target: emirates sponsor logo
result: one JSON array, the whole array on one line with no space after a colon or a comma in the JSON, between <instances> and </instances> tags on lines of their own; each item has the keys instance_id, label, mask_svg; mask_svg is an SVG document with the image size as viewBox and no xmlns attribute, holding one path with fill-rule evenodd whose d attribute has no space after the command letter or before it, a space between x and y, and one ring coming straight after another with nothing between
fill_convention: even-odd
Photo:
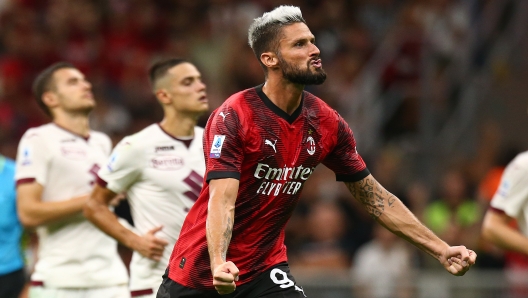
<instances>
[{"instance_id":1,"label":"emirates sponsor logo","mask_svg":"<svg viewBox=\"0 0 528 298\"><path fill-rule=\"evenodd\" d=\"M257 194L271 195L276 196L282 193L292 195L297 194L302 187L303 183L308 179L315 169L316 168L305 167L301 165L294 167L289 167L285 166L281 168L274 168L259 162L254 173L254 177L258 179L266 179L261 184L257 191Z\"/></svg>"}]
</instances>

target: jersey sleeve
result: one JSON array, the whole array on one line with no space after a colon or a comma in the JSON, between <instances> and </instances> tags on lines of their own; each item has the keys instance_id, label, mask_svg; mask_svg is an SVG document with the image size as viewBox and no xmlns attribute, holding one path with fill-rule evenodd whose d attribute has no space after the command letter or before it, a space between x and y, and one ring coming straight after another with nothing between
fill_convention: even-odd
<instances>
[{"instance_id":1,"label":"jersey sleeve","mask_svg":"<svg viewBox=\"0 0 528 298\"><path fill-rule=\"evenodd\" d=\"M361 180L370 174L362 158L356 150L356 143L352 131L342 117L335 112L337 120L337 130L335 134L335 145L334 147L323 161L323 164L336 173L336 181L353 182Z\"/></svg>"},{"instance_id":2,"label":"jersey sleeve","mask_svg":"<svg viewBox=\"0 0 528 298\"><path fill-rule=\"evenodd\" d=\"M212 179L231 178L240 179L241 168L244 157L244 150L243 148L245 135L241 122L240 117L236 110L228 106L215 111L210 118L205 128L204 141L204 152L206 160L206 166L207 172L206 181L208 182Z\"/></svg>"},{"instance_id":3,"label":"jersey sleeve","mask_svg":"<svg viewBox=\"0 0 528 298\"><path fill-rule=\"evenodd\" d=\"M51 157L48 153L47 147L44 136L38 132L29 129L23 136L19 143L16 160L16 171L15 178L18 184L35 181L39 183L40 185L45 186L48 179L48 170Z\"/></svg>"},{"instance_id":4,"label":"jersey sleeve","mask_svg":"<svg viewBox=\"0 0 528 298\"><path fill-rule=\"evenodd\" d=\"M501 210L511 217L518 218L522 213L528 200L528 166L519 164L519 159L516 159L508 165L504 172L499 186L491 202L491 207Z\"/></svg>"},{"instance_id":5,"label":"jersey sleeve","mask_svg":"<svg viewBox=\"0 0 528 298\"><path fill-rule=\"evenodd\" d=\"M98 172L98 184L107 188L116 193L120 193L127 190L138 178L141 174L141 170L144 165L142 163L144 152L139 148L139 144L129 137L122 140L115 148L112 152L107 162Z\"/></svg>"}]
</instances>

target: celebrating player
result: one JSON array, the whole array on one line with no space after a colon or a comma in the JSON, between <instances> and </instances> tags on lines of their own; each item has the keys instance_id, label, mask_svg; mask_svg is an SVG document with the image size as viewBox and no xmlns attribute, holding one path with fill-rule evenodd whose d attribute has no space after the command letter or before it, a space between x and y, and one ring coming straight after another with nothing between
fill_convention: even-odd
<instances>
[{"instance_id":1,"label":"celebrating player","mask_svg":"<svg viewBox=\"0 0 528 298\"><path fill-rule=\"evenodd\" d=\"M202 81L200 73L193 64L181 59L168 59L155 63L150 70L150 79L155 95L164 108L164 118L161 123L151 125L138 133L123 139L113 152L108 163L100 169L98 181L85 208L85 215L102 230L135 251L130 266L131 276L130 290L132 297L155 297L163 274L187 213L197 199L202 186L205 167L202 143L203 129L195 125L199 117L208 110L206 87ZM107 206L116 195L126 191L131 208L131 213L139 236L119 223Z\"/></svg>"},{"instance_id":2,"label":"celebrating player","mask_svg":"<svg viewBox=\"0 0 528 298\"><path fill-rule=\"evenodd\" d=\"M30 129L23 135L18 148L16 169L18 213L21 221L26 227L37 228L39 247L35 270L31 277L30 297L81 297L85 298L114 297L130 297L127 287L128 278L126 269L117 252L116 241L99 230L83 217L82 210L96 177L97 170L104 164L111 150L111 142L107 135L90 130L88 116L95 104L90 84L79 70L69 63L61 62L51 66L40 73L34 82L33 90L38 103L52 119L51 123Z\"/></svg>"},{"instance_id":3,"label":"celebrating player","mask_svg":"<svg viewBox=\"0 0 528 298\"><path fill-rule=\"evenodd\" d=\"M475 261L477 255L463 246L450 247L419 222L400 200L386 190L372 177L357 150L352 132L345 121L322 100L303 90L305 85L324 83L326 77L314 38L297 7L282 6L254 20L249 29L249 43L264 70L266 79L264 84L232 95L211 115L205 129L204 148L206 155L206 182L199 198L185 220L180 237L171 256L168 272L158 292L158 298L171 297L219 297L224 294L233 293L228 297L305 297L304 292L289 272L284 236L284 228L298 201L303 185L318 164L322 163L335 172L337 180L344 182L352 194L380 224L409 241L434 257L453 275L463 275Z\"/></svg>"},{"instance_id":4,"label":"celebrating player","mask_svg":"<svg viewBox=\"0 0 528 298\"><path fill-rule=\"evenodd\" d=\"M491 202L490 207L486 213L483 224L483 236L488 240L505 249L522 253L528 255L528 232L526 218L528 209L528 152L523 152L508 164L502 176L500 185ZM511 223L513 219L516 219L522 232L512 227Z\"/></svg>"}]
</instances>

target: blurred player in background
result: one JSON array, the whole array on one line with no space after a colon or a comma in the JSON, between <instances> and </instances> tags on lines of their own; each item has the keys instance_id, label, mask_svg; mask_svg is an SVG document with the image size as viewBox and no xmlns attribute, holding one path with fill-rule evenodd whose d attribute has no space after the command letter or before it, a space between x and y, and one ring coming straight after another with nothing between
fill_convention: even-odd
<instances>
[{"instance_id":1,"label":"blurred player in background","mask_svg":"<svg viewBox=\"0 0 528 298\"><path fill-rule=\"evenodd\" d=\"M111 150L111 141L105 134L90 130L88 116L95 104L90 84L79 70L69 63L59 62L42 71L34 82L33 90L38 103L52 119L51 123L30 129L24 134L19 144L16 170L18 211L20 219L24 226L37 229L39 240L38 260L31 278L30 297L74 297L91 298L110 297L121 298L130 296L127 286L128 278L126 269L117 252L117 242L99 230L82 215L82 209L93 186L98 169L105 164Z\"/></svg>"},{"instance_id":2,"label":"blurred player in background","mask_svg":"<svg viewBox=\"0 0 528 298\"><path fill-rule=\"evenodd\" d=\"M18 298L25 284L24 262L21 251L21 238L23 229L16 212L15 170L15 162L7 158L0 154L0 297L5 298Z\"/></svg>"},{"instance_id":3,"label":"blurred player in background","mask_svg":"<svg viewBox=\"0 0 528 298\"><path fill-rule=\"evenodd\" d=\"M155 297L163 274L167 266L172 249L179 235L185 216L196 200L202 187L205 165L202 143L203 129L196 126L198 118L209 109L206 94L206 87L201 79L201 74L193 64L181 59L168 59L155 63L150 70L150 79L153 91L164 109L164 119L158 124L153 124L131 136L124 138L114 150L109 161L98 173L99 179L85 208L85 215L102 230L135 251L130 265L131 277L130 289L132 297ZM126 191L131 208L131 212L138 235L121 225L107 206L116 195Z\"/></svg>"},{"instance_id":4,"label":"blurred player in background","mask_svg":"<svg viewBox=\"0 0 528 298\"><path fill-rule=\"evenodd\" d=\"M297 285L289 270L284 242L284 228L299 199L302 187L318 164L322 163L335 172L337 180L345 183L351 193L379 223L437 259L446 270L455 275L463 275L475 261L477 255L463 246L451 247L420 223L401 201L385 189L373 178L358 152L352 132L345 121L322 100L303 90L305 85L322 84L326 77L314 38L297 7L282 6L254 20L249 30L249 43L264 69L266 80L264 84L238 93L230 97L210 117L205 130L204 147L206 154L206 182L199 198L185 220L180 237L171 256L168 272L158 292L158 298L173 297L217 297L231 293L228 297L306 297L303 289Z\"/></svg>"},{"instance_id":5,"label":"blurred player in background","mask_svg":"<svg viewBox=\"0 0 528 298\"><path fill-rule=\"evenodd\" d=\"M509 163L502 175L500 185L492 199L490 206L484 218L482 231L484 238L505 249L518 252L528 256L528 224L527 220L528 216L528 151L520 154ZM521 232L510 225L512 219L516 219Z\"/></svg>"}]
</instances>

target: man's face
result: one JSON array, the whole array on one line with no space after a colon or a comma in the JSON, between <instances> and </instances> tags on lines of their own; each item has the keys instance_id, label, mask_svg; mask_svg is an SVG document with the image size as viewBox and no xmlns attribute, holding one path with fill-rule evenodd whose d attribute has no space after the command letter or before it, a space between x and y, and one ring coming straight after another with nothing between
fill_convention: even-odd
<instances>
[{"instance_id":1,"label":"man's face","mask_svg":"<svg viewBox=\"0 0 528 298\"><path fill-rule=\"evenodd\" d=\"M58 97L58 107L67 112L74 112L89 113L95 106L95 102L91 85L80 71L74 68L64 68L56 71L53 76L53 85L52 92Z\"/></svg>"},{"instance_id":2,"label":"man's face","mask_svg":"<svg viewBox=\"0 0 528 298\"><path fill-rule=\"evenodd\" d=\"M200 73L194 65L190 63L185 62L175 66L168 70L168 74L162 83L172 100L172 104L178 112L187 113L204 114L209 108L206 92L206 85L202 82Z\"/></svg>"},{"instance_id":3,"label":"man's face","mask_svg":"<svg viewBox=\"0 0 528 298\"><path fill-rule=\"evenodd\" d=\"M282 36L279 42L279 46L277 55L282 72L284 77L293 83L305 85L315 85L322 84L326 78L326 74L322 67L322 63L320 57L320 50L314 45L315 39L306 24L302 23L295 23L282 28Z\"/></svg>"}]
</instances>

